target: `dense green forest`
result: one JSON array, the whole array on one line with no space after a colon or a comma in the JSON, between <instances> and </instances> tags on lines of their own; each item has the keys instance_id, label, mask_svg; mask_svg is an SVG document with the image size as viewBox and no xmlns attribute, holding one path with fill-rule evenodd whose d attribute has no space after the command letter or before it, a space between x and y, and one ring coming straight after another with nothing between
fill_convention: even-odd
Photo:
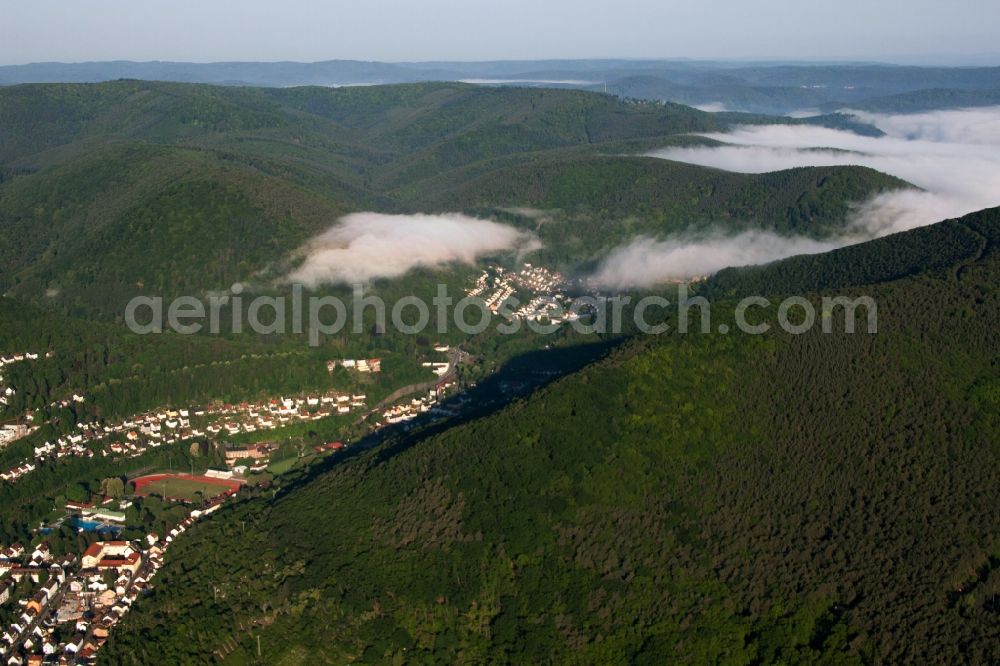
<instances>
[{"instance_id":1,"label":"dense green forest","mask_svg":"<svg viewBox=\"0 0 1000 666\"><path fill-rule=\"evenodd\" d=\"M551 207L563 223L539 230L552 255L570 267L636 232L661 235L683 228L764 228L819 236L843 225L853 203L906 183L859 167L807 169L757 176L724 173L710 169L626 156L666 145L709 141L691 134L725 129L736 123L794 122L786 119L740 114L713 114L674 104L622 100L609 95L567 90L475 87L454 82L332 89L314 87L267 89L126 81L89 85L23 85L0 90L0 291L67 313L110 320L118 319L131 296L196 294L254 280L345 213L354 211L409 212L468 211L503 219L498 207Z\"/></svg>"},{"instance_id":2,"label":"dense green forest","mask_svg":"<svg viewBox=\"0 0 1000 666\"><path fill-rule=\"evenodd\" d=\"M563 262L594 255L640 234L654 235L718 228L735 234L748 229L767 229L781 234L820 237L842 230L848 225L852 212L851 202L862 201L875 193L906 187L906 182L860 166L846 171L833 168L800 168L762 174L737 174L648 157L606 157L602 156L540 162L494 171L444 195L439 203L496 215L506 209L529 208L535 217L544 212L544 223L521 222L538 233L550 255L561 255Z\"/></svg>"},{"instance_id":3,"label":"dense green forest","mask_svg":"<svg viewBox=\"0 0 1000 666\"><path fill-rule=\"evenodd\" d=\"M470 663L991 663L1000 659L1000 527L994 490L1000 482L1000 337L1000 208L863 246L858 275L843 275L827 255L799 259L794 273L835 287L822 295L872 296L878 304L878 333L844 334L839 313L831 332L667 336L637 339L609 357L490 416L424 438L403 436L340 464L317 466L286 482L278 494L232 505L174 546L153 595L138 602L101 654L102 664L139 664L161 659L177 663ZM952 259L920 271L909 255L943 243ZM978 239L978 251L968 254L969 235ZM730 311L716 302L713 320Z\"/></svg>"},{"instance_id":4,"label":"dense green forest","mask_svg":"<svg viewBox=\"0 0 1000 666\"><path fill-rule=\"evenodd\" d=\"M0 315L4 322L0 337L4 349L53 353L51 357L28 363L15 364L5 369L5 378L19 389L8 407L11 415L33 410L40 421L55 419L56 432L68 432L78 421L109 420L166 405L202 404L215 400L230 401L339 386L348 391L351 387L342 375L331 376L325 365L329 359L383 356L386 372L365 379L372 391L387 393L393 384L425 380L431 375L419 367L412 335L408 347L393 337L344 333L316 348L290 336L271 341L244 336L187 336L172 334L149 336L135 335L121 326L95 323L47 312L0 297ZM87 402L64 409L49 403L67 399L76 392L87 396ZM10 458L16 446L0 451L0 463ZM43 431L38 438L50 436Z\"/></svg>"},{"instance_id":5,"label":"dense green forest","mask_svg":"<svg viewBox=\"0 0 1000 666\"><path fill-rule=\"evenodd\" d=\"M996 239L992 220L995 214L991 209L955 220L950 220L907 233L902 233L847 247L814 257L792 257L759 266L723 269L698 288L701 294L718 298L732 298L764 293L787 294L852 287L898 279L935 269L957 268L980 257Z\"/></svg>"}]
</instances>

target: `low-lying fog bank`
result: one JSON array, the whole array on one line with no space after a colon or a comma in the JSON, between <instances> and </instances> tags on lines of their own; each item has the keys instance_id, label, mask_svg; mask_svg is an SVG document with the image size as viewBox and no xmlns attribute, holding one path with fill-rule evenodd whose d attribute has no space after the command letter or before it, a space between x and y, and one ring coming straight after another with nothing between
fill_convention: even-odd
<instances>
[{"instance_id":1,"label":"low-lying fog bank","mask_svg":"<svg viewBox=\"0 0 1000 666\"><path fill-rule=\"evenodd\" d=\"M1000 204L1000 107L900 115L854 113L862 120L878 126L886 136L875 138L822 127L774 125L740 127L730 132L705 135L728 145L712 147L671 148L652 152L651 156L745 173L760 173L805 166L861 165L894 175L923 189L888 192L858 205L850 229L842 236L821 241L756 232L727 235L724 230L708 235L675 237L657 240L639 238L611 252L595 273L595 283L608 287L648 286L666 280L687 278L711 273L724 267L764 263L796 254L815 253L955 217Z\"/></svg>"}]
</instances>

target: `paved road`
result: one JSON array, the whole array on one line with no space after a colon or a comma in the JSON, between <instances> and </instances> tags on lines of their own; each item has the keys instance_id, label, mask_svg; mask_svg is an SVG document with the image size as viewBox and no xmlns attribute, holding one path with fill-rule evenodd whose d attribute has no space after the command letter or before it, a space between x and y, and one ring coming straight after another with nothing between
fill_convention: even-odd
<instances>
[{"instance_id":1,"label":"paved road","mask_svg":"<svg viewBox=\"0 0 1000 666\"><path fill-rule=\"evenodd\" d=\"M69 578L68 576L66 582L58 588L56 595L43 607L41 611L35 618L14 641L11 648L11 654L22 647L23 641L32 636L35 627L44 622L48 617L54 613L61 603L65 588L69 583Z\"/></svg>"},{"instance_id":2,"label":"paved road","mask_svg":"<svg viewBox=\"0 0 1000 666\"><path fill-rule=\"evenodd\" d=\"M469 358L469 354L456 347L448 350L447 355L450 366L446 374L434 380L410 385L402 387L393 392L376 405L371 410L356 421L354 425L359 425L371 414L379 411L385 407L394 403L406 396L415 393L421 393L429 391L441 383L454 380L456 376L456 369L459 364L463 363Z\"/></svg>"}]
</instances>

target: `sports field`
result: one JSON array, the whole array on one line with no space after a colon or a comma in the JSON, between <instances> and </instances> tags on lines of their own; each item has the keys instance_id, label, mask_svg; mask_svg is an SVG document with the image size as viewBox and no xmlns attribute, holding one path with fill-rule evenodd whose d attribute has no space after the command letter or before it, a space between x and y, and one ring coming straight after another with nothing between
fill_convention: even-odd
<instances>
[{"instance_id":1,"label":"sports field","mask_svg":"<svg viewBox=\"0 0 1000 666\"><path fill-rule=\"evenodd\" d=\"M200 499L212 499L221 495L235 492L241 485L240 481L227 480L184 474L158 474L138 478L132 481L135 487L135 495L158 495L165 498L179 501L190 502Z\"/></svg>"}]
</instances>

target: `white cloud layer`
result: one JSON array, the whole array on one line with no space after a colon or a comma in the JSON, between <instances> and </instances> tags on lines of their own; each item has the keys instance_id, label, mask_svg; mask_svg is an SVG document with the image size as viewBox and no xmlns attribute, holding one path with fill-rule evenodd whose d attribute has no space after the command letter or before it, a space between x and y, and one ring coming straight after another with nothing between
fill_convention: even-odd
<instances>
[{"instance_id":1,"label":"white cloud layer","mask_svg":"<svg viewBox=\"0 0 1000 666\"><path fill-rule=\"evenodd\" d=\"M887 136L874 138L822 127L769 125L740 127L731 132L705 135L728 144L716 147L671 148L653 152L652 156L744 173L760 173L803 166L863 165L901 178L923 189L887 192L859 205L851 228L841 237L818 242L803 238L791 238L763 232L750 232L731 237L723 233L695 238L677 237L656 241L640 238L612 252L599 268L594 280L608 287L647 286L664 281L712 273L723 267L764 263L792 255L823 251L1000 205L1000 107L947 111L902 115L855 113L858 117L879 127Z\"/></svg>"},{"instance_id":2,"label":"white cloud layer","mask_svg":"<svg viewBox=\"0 0 1000 666\"><path fill-rule=\"evenodd\" d=\"M305 256L304 262L287 277L287 281L311 287L326 284L366 282L373 279L399 277L415 267L438 267L452 262L470 264L480 255L501 251L537 247L537 241L533 236L507 225L457 214L423 215L391 215L365 212L346 215L327 231L307 243L299 252Z\"/></svg>"},{"instance_id":3,"label":"white cloud layer","mask_svg":"<svg viewBox=\"0 0 1000 666\"><path fill-rule=\"evenodd\" d=\"M725 112L729 110L723 102L709 102L697 105L693 105L693 108L703 111L713 113Z\"/></svg>"},{"instance_id":4,"label":"white cloud layer","mask_svg":"<svg viewBox=\"0 0 1000 666\"><path fill-rule=\"evenodd\" d=\"M614 250L605 258L590 281L597 286L614 289L651 286L655 284L710 274L729 266L765 263L773 260L778 252L784 256L825 252L839 246L836 242L784 237L764 232L745 232L735 236L723 236L719 235L685 239L675 238L661 241L639 236L629 243Z\"/></svg>"}]
</instances>

